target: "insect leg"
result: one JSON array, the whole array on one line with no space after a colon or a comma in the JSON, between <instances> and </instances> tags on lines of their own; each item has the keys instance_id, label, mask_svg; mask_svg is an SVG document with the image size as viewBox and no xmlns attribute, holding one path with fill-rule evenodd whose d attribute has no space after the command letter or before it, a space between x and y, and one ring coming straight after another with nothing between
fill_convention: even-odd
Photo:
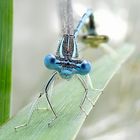
<instances>
[{"instance_id":1,"label":"insect leg","mask_svg":"<svg viewBox=\"0 0 140 140\"><path fill-rule=\"evenodd\" d=\"M45 88L46 98L49 105L55 117L55 118L48 123L49 126L57 117L57 116L50 101L48 93L49 88L52 83L53 80L57 73L58 72L55 72L50 79L47 84Z\"/></svg>"},{"instance_id":2,"label":"insect leg","mask_svg":"<svg viewBox=\"0 0 140 140\"><path fill-rule=\"evenodd\" d=\"M15 130L16 132L18 128L19 130L19 128L27 126L30 122L34 111L39 99L40 98L41 98L44 93L45 92L41 93L40 94L37 98L32 104L29 112L27 122L18 126L15 127ZM56 71L55 74L54 72L50 79L47 84L49 87L49 84L48 83L51 83L57 73Z\"/></svg>"},{"instance_id":3,"label":"insect leg","mask_svg":"<svg viewBox=\"0 0 140 140\"><path fill-rule=\"evenodd\" d=\"M88 97L87 95L88 93L88 88L86 82L83 80L85 79L83 79L79 76L77 75L78 78L80 82L83 86L85 90L85 94L83 99L80 105L81 110L85 113L86 117L87 115L87 114L85 110L82 108L84 107L82 107L86 99L93 105L91 106L94 106L92 102Z\"/></svg>"},{"instance_id":4,"label":"insect leg","mask_svg":"<svg viewBox=\"0 0 140 140\"><path fill-rule=\"evenodd\" d=\"M86 75L86 80L88 84L93 91L103 92L103 89L94 88L92 82L92 81L89 74Z\"/></svg>"},{"instance_id":5,"label":"insect leg","mask_svg":"<svg viewBox=\"0 0 140 140\"><path fill-rule=\"evenodd\" d=\"M40 93L40 94L32 104L29 112L27 122L18 126L15 127L15 131L17 131L18 128L19 130L19 128L27 126L30 122L34 111L36 106L39 99L40 98L42 97L43 93Z\"/></svg>"}]
</instances>

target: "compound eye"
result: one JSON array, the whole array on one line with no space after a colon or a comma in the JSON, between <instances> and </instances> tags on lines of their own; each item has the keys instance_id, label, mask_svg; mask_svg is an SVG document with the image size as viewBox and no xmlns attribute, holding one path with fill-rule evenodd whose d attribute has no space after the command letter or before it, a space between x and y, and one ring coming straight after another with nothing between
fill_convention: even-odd
<instances>
[{"instance_id":1,"label":"compound eye","mask_svg":"<svg viewBox=\"0 0 140 140\"><path fill-rule=\"evenodd\" d=\"M50 57L50 60L49 60L51 64L54 64L56 59L54 58L56 57Z\"/></svg>"},{"instance_id":2,"label":"compound eye","mask_svg":"<svg viewBox=\"0 0 140 140\"><path fill-rule=\"evenodd\" d=\"M89 73L91 69L91 65L90 62L86 61L83 61L81 64L80 69L80 73L81 75L85 75Z\"/></svg>"},{"instance_id":3,"label":"compound eye","mask_svg":"<svg viewBox=\"0 0 140 140\"><path fill-rule=\"evenodd\" d=\"M82 63L81 65L81 69L84 69L82 70L86 69L86 63Z\"/></svg>"},{"instance_id":4,"label":"compound eye","mask_svg":"<svg viewBox=\"0 0 140 140\"><path fill-rule=\"evenodd\" d=\"M44 62L45 66L50 69L54 69L56 64L56 58L53 54L49 54L45 57Z\"/></svg>"}]
</instances>

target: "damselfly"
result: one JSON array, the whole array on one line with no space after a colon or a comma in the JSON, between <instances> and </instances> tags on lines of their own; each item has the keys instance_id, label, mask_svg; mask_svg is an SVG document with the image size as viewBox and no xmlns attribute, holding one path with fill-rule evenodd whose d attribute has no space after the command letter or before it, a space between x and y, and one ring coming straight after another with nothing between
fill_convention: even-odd
<instances>
[{"instance_id":1,"label":"damselfly","mask_svg":"<svg viewBox=\"0 0 140 140\"><path fill-rule=\"evenodd\" d=\"M91 64L90 62L86 60L82 60L78 58L78 54L77 41L79 33L81 29L84 25L86 20L92 15L92 10L87 10L87 11L82 17L78 24L76 29L74 31L73 22L73 15L72 11L71 0L59 0L61 7L60 13L64 15L61 16L61 18L63 18L62 28L63 32L63 35L58 47L56 54L48 54L45 58L44 62L46 67L49 69L54 70L54 71L47 84L45 88L45 92L40 94L39 96L33 104L30 111L27 123L21 125L16 127L15 129L25 126L30 122L32 114L34 110L35 105L36 105L39 98L42 97L43 94L47 95L46 96L47 101L51 110L54 115L54 118L49 124L57 118L57 115L50 100L48 95L48 91L55 78L57 75L58 74L64 79L68 80L72 78L75 74L76 76L83 86L85 90L85 94L80 106L83 112L84 111L83 107L82 107L86 99L87 99L92 103L88 97L87 98L88 89L85 80L80 76L89 74L89 73L91 69Z\"/></svg>"}]
</instances>

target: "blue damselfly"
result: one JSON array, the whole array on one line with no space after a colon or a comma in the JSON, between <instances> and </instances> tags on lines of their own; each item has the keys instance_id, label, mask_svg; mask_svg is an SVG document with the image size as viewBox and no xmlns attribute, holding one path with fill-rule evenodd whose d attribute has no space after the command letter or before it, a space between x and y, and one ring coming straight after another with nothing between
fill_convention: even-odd
<instances>
[{"instance_id":1,"label":"blue damselfly","mask_svg":"<svg viewBox=\"0 0 140 140\"><path fill-rule=\"evenodd\" d=\"M83 99L80 105L81 110L86 114L85 110L83 109L83 105L86 99L92 104L91 100L87 97L88 92L88 88L86 83L84 79L83 80L82 75L88 75L91 70L91 64L90 62L86 60L82 60L78 58L79 54L78 53L77 41L79 33L85 24L85 21L92 15L92 11L91 9L87 10L85 14L82 17L77 26L75 30L74 29L73 20L73 16L71 0L59 0L59 4L61 5L60 10L62 29L63 34L61 40L59 44L55 55L53 54L49 54L45 57L44 62L45 66L49 69L53 70L54 71L47 83L46 87L45 88L45 92L40 94L33 104L30 111L27 122L24 124L15 127L15 129L25 126L30 122L32 114L33 114L34 108L36 105L39 98L40 98L45 94L49 106L51 110L54 115L54 117L49 124L57 118L57 114L54 109L52 105L48 95L48 91L52 84L55 78L58 74L62 77L61 78L68 80L72 78L75 75L78 79L84 88L85 90L85 94Z\"/></svg>"}]
</instances>

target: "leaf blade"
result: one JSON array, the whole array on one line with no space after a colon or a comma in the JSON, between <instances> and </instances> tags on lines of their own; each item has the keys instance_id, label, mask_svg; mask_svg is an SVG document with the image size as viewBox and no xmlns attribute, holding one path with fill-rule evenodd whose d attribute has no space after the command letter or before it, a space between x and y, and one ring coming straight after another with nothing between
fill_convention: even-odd
<instances>
[{"instance_id":1,"label":"leaf blade","mask_svg":"<svg viewBox=\"0 0 140 140\"><path fill-rule=\"evenodd\" d=\"M21 129L16 132L14 131L14 127L20 123L24 123L26 119L27 113L29 110L29 105L20 112L17 116L12 119L4 126L0 129L0 133L3 135L0 135L0 139L15 140L21 139L36 140L54 140L58 139L63 140L68 140L75 139L75 138L81 127L85 119L86 118L84 113L80 110L79 106L83 96L83 90L78 80L73 79L69 82L64 81L57 85L55 88L54 94L52 100L54 108L58 115L58 117L55 121L51 127L48 127L47 123L53 116L53 114L49 111L45 112L45 111L39 113L35 112L31 122L27 127ZM91 74L91 78L93 82L96 78L96 81L94 82L94 86L98 88L105 88L114 75L123 63L132 53L134 49L134 47L128 44L117 50L118 54L118 56L113 58L111 56L107 55L103 57L94 64L94 70ZM95 104L98 99L101 94L101 93L89 91L89 96ZM92 108L91 104L87 101L84 103L84 107L87 113L89 113ZM44 106L46 101L43 97L41 102Z\"/></svg>"}]
</instances>

